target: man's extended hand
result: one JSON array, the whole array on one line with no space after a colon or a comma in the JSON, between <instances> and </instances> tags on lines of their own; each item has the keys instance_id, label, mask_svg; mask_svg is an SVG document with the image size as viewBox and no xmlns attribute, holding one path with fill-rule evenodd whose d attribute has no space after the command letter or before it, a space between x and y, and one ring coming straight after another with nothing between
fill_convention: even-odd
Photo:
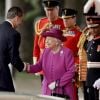
<instances>
[{"instance_id":1,"label":"man's extended hand","mask_svg":"<svg viewBox=\"0 0 100 100\"><path fill-rule=\"evenodd\" d=\"M30 64L25 62L24 61L24 66L23 71L29 72L30 68Z\"/></svg>"}]
</instances>

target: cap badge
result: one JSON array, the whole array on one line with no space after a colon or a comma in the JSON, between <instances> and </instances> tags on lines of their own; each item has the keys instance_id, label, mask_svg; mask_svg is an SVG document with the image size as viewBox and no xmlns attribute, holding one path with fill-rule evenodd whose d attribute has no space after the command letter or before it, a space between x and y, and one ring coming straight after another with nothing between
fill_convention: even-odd
<instances>
[{"instance_id":1,"label":"cap badge","mask_svg":"<svg viewBox=\"0 0 100 100\"><path fill-rule=\"evenodd\" d=\"M64 14L65 12L65 16L67 14L67 10L65 8Z\"/></svg>"},{"instance_id":2,"label":"cap badge","mask_svg":"<svg viewBox=\"0 0 100 100\"><path fill-rule=\"evenodd\" d=\"M50 6L50 1L46 2L48 3L48 6Z\"/></svg>"}]
</instances>

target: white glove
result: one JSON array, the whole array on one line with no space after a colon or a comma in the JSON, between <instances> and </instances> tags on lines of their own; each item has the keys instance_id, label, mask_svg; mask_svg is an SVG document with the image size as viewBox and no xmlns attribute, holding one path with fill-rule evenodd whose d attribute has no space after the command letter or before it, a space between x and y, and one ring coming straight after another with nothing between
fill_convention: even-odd
<instances>
[{"instance_id":1,"label":"white glove","mask_svg":"<svg viewBox=\"0 0 100 100\"><path fill-rule=\"evenodd\" d=\"M37 76L40 76L40 73L38 72L34 74Z\"/></svg>"},{"instance_id":2,"label":"white glove","mask_svg":"<svg viewBox=\"0 0 100 100\"><path fill-rule=\"evenodd\" d=\"M100 78L96 80L93 85L94 88L100 89Z\"/></svg>"},{"instance_id":3,"label":"white glove","mask_svg":"<svg viewBox=\"0 0 100 100\"><path fill-rule=\"evenodd\" d=\"M54 81L55 82L51 82L48 86L50 90L54 90L56 87L56 82Z\"/></svg>"}]
</instances>

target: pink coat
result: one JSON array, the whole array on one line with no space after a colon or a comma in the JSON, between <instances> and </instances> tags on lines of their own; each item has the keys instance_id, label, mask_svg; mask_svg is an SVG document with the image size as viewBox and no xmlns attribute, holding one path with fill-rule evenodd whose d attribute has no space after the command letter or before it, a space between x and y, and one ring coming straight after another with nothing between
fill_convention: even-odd
<instances>
[{"instance_id":1,"label":"pink coat","mask_svg":"<svg viewBox=\"0 0 100 100\"><path fill-rule=\"evenodd\" d=\"M74 62L74 58L72 52L71 53L70 49L62 47L60 51L58 53L54 54L51 50L52 49L45 49L40 59L36 65L30 65L30 71L28 72L33 73L34 73L38 72L43 69L44 73L44 79L42 85L42 93L46 95L51 95L51 91L52 92L48 87L48 86L51 82L58 81L59 81L59 85L56 89L55 92L60 93L62 93L62 87L64 87L64 93L70 96L71 99L69 100L74 100L73 96L74 94L72 93L74 93L72 80L74 76L75 70Z\"/></svg>"}]
</instances>

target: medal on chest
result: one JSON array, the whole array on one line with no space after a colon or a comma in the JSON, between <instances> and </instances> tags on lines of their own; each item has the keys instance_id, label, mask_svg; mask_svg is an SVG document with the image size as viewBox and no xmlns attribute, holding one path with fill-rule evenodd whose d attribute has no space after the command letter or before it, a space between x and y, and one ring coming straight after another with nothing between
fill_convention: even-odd
<instances>
[{"instance_id":1,"label":"medal on chest","mask_svg":"<svg viewBox=\"0 0 100 100\"><path fill-rule=\"evenodd\" d=\"M70 36L74 37L75 36L75 32L73 31L66 31L66 33L65 31L63 35L66 37L66 36Z\"/></svg>"}]
</instances>

